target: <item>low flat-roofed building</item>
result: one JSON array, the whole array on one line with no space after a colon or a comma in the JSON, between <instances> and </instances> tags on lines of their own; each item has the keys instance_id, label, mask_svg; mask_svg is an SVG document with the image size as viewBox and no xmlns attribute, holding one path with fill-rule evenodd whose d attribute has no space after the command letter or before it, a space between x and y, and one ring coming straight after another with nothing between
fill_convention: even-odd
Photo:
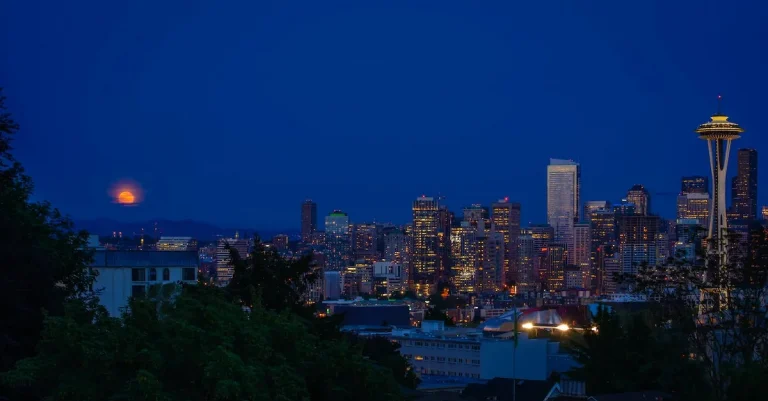
<instances>
[{"instance_id":1,"label":"low flat-roofed building","mask_svg":"<svg viewBox=\"0 0 768 401\"><path fill-rule=\"evenodd\" d=\"M196 251L178 251L174 252L154 251L110 251L98 250L94 252L91 267L97 274L93 287L100 299L101 303L112 316L118 316L124 311L130 297L144 295L150 286L156 284L185 283L192 284L197 282L198 256Z\"/></svg>"}]
</instances>

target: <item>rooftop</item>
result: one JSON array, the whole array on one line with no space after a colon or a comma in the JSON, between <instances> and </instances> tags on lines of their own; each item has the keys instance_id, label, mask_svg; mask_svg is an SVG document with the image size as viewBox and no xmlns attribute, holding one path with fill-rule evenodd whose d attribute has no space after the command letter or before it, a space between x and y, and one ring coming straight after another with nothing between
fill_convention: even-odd
<instances>
[{"instance_id":1,"label":"rooftop","mask_svg":"<svg viewBox=\"0 0 768 401\"><path fill-rule=\"evenodd\" d=\"M118 251L98 250L93 253L92 267L197 267L199 259L196 251L179 251L175 252L155 251Z\"/></svg>"}]
</instances>

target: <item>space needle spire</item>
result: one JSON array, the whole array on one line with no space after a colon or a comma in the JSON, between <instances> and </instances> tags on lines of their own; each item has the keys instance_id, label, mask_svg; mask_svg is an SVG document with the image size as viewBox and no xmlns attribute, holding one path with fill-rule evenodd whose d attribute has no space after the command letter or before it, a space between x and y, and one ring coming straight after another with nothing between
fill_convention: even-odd
<instances>
[{"instance_id":1,"label":"space needle spire","mask_svg":"<svg viewBox=\"0 0 768 401\"><path fill-rule=\"evenodd\" d=\"M722 95L718 95L718 103L717 112L712 116L710 121L700 125L694 132L699 133L699 138L707 141L712 175L712 188L713 200L710 207L710 213L708 235L708 253L716 254L721 267L725 266L728 261L727 248L726 184L726 176L730 150L732 140L738 139L744 131L738 124L728 121L728 117L721 112Z\"/></svg>"}]
</instances>

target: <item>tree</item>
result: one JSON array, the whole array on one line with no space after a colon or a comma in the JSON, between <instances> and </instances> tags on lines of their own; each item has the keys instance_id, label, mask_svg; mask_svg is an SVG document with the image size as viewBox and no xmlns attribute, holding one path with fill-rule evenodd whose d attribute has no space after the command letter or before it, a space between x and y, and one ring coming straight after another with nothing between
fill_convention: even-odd
<instances>
[{"instance_id":1,"label":"tree","mask_svg":"<svg viewBox=\"0 0 768 401\"><path fill-rule=\"evenodd\" d=\"M20 362L16 369L0 376L3 382L9 386L33 388L38 396L61 400L276 400L322 400L329 399L348 400L367 399L378 401L402 399L399 388L392 376L366 359L360 349L343 340L324 340L306 331L304 322L291 313L268 310L256 302L249 312L230 302L224 290L207 286L186 286L177 291L157 291L158 296L131 300L129 313L120 318L109 317L102 306L80 300L71 301L64 316L48 318L39 354Z\"/></svg>"},{"instance_id":2,"label":"tree","mask_svg":"<svg viewBox=\"0 0 768 401\"><path fill-rule=\"evenodd\" d=\"M234 275L227 288L234 301L250 307L257 298L264 308L278 311L289 310L307 318L313 315L314 310L307 306L305 296L309 288L317 279L317 274L311 264L312 260L311 255L306 255L296 260L287 260L280 256L276 250L266 248L256 236L250 256L239 255L236 249L230 248L231 260L234 270Z\"/></svg>"},{"instance_id":3,"label":"tree","mask_svg":"<svg viewBox=\"0 0 768 401\"><path fill-rule=\"evenodd\" d=\"M2 276L0 283L0 372L8 370L20 359L33 355L43 328L44 313L54 316L63 314L64 301L88 290L91 280L87 269L91 256L84 248L87 243L87 233L75 232L71 221L46 202L32 202L30 198L34 188L31 178L24 173L24 169L11 153L11 140L19 127L5 110L4 98L0 89L0 269Z\"/></svg>"},{"instance_id":4,"label":"tree","mask_svg":"<svg viewBox=\"0 0 768 401\"><path fill-rule=\"evenodd\" d=\"M445 326L455 326L454 321L443 311L437 308L432 307L427 309L424 316L424 320L434 320L443 321L445 324Z\"/></svg>"},{"instance_id":5,"label":"tree","mask_svg":"<svg viewBox=\"0 0 768 401\"><path fill-rule=\"evenodd\" d=\"M621 277L636 291L651 298L662 307L657 321L667 332L684 338L685 353L699 364L711 398L715 400L738 399L755 395L744 392L748 383L753 383L754 372L768 372L768 317L766 313L765 301L768 297L766 290L768 244L763 227L753 227L748 248L744 248L738 235L732 234L727 235L727 260L721 260L716 253L700 253L695 261L691 262L678 256L658 266L641 266L636 275ZM735 383L745 383L739 388Z\"/></svg>"},{"instance_id":6,"label":"tree","mask_svg":"<svg viewBox=\"0 0 768 401\"><path fill-rule=\"evenodd\" d=\"M395 379L399 384L408 388L415 389L420 382L420 380L408 362L399 352L400 344L391 341L387 338L381 336L363 337L353 334L347 334L347 339L352 344L362 348L362 354L370 359L380 366L391 371Z\"/></svg>"}]
</instances>

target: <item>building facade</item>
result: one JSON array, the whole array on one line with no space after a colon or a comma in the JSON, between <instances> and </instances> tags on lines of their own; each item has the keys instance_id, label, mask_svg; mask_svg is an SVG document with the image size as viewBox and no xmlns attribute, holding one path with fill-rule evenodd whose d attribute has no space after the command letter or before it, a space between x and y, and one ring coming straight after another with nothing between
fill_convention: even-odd
<instances>
[{"instance_id":1,"label":"building facade","mask_svg":"<svg viewBox=\"0 0 768 401\"><path fill-rule=\"evenodd\" d=\"M232 251L236 251L239 257L244 260L249 257L251 245L250 240L240 238L239 233L236 232L234 238L221 238L217 241L216 258L216 280L219 285L227 285L232 278L234 273L234 267L232 263L231 255Z\"/></svg>"},{"instance_id":2,"label":"building facade","mask_svg":"<svg viewBox=\"0 0 768 401\"><path fill-rule=\"evenodd\" d=\"M349 218L347 214L339 210L335 210L325 217L325 243L327 250L326 268L329 270L342 270L346 267L351 264L352 255L351 248L351 240Z\"/></svg>"},{"instance_id":3,"label":"building facade","mask_svg":"<svg viewBox=\"0 0 768 401\"><path fill-rule=\"evenodd\" d=\"M198 243L197 240L191 237L177 237L161 236L156 245L156 249L159 251L197 251L198 247Z\"/></svg>"},{"instance_id":4,"label":"building facade","mask_svg":"<svg viewBox=\"0 0 768 401\"><path fill-rule=\"evenodd\" d=\"M517 262L517 239L520 234L520 229L521 207L519 203L509 202L508 198L504 198L491 205L491 229L495 232L500 233L503 237L505 250L503 272L507 281L516 281L519 273Z\"/></svg>"},{"instance_id":5,"label":"building facade","mask_svg":"<svg viewBox=\"0 0 768 401\"><path fill-rule=\"evenodd\" d=\"M732 209L737 218L743 220L754 220L758 218L757 205L758 176L757 153L756 149L739 149L737 156L737 175L733 177L732 186Z\"/></svg>"},{"instance_id":6,"label":"building facade","mask_svg":"<svg viewBox=\"0 0 768 401\"><path fill-rule=\"evenodd\" d=\"M574 245L573 228L575 223L579 220L580 206L580 165L570 160L551 159L547 169L547 223L554 228L556 241L566 244L568 249L572 250Z\"/></svg>"},{"instance_id":7,"label":"building facade","mask_svg":"<svg viewBox=\"0 0 768 401\"><path fill-rule=\"evenodd\" d=\"M650 215L650 204L651 198L649 193L643 185L637 184L628 190L627 195L627 201L635 205L635 213L641 215Z\"/></svg>"},{"instance_id":8,"label":"building facade","mask_svg":"<svg viewBox=\"0 0 768 401\"><path fill-rule=\"evenodd\" d=\"M311 243L313 234L317 231L317 207L316 203L308 199L303 202L301 208L301 234L302 242L307 243Z\"/></svg>"},{"instance_id":9,"label":"building facade","mask_svg":"<svg viewBox=\"0 0 768 401\"><path fill-rule=\"evenodd\" d=\"M413 227L413 243L411 263L412 267L412 278L417 295L429 295L438 278L439 268L438 243L438 201L431 197L422 196L414 201L412 205Z\"/></svg>"}]
</instances>

